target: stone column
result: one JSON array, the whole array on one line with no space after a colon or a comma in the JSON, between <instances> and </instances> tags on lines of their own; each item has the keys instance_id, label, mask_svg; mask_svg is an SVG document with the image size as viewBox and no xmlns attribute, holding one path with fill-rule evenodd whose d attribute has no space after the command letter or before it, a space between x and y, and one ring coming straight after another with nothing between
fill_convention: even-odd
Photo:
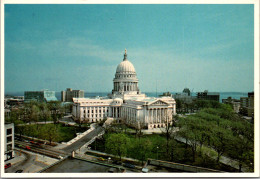
<instances>
[{"instance_id":1,"label":"stone column","mask_svg":"<svg viewBox=\"0 0 260 179\"><path fill-rule=\"evenodd\" d=\"M151 122L151 112L149 108L148 110L148 119L149 125Z\"/></svg>"},{"instance_id":2,"label":"stone column","mask_svg":"<svg viewBox=\"0 0 260 179\"><path fill-rule=\"evenodd\" d=\"M93 107L93 120L92 118L93 122L95 118L96 120L96 109L97 108Z\"/></svg>"},{"instance_id":3,"label":"stone column","mask_svg":"<svg viewBox=\"0 0 260 179\"><path fill-rule=\"evenodd\" d=\"M158 123L157 112L157 107L155 110L155 117L156 115L155 119L156 123Z\"/></svg>"},{"instance_id":4,"label":"stone column","mask_svg":"<svg viewBox=\"0 0 260 179\"><path fill-rule=\"evenodd\" d=\"M115 117L115 107L113 107L113 117Z\"/></svg>"},{"instance_id":5,"label":"stone column","mask_svg":"<svg viewBox=\"0 0 260 179\"><path fill-rule=\"evenodd\" d=\"M151 113L152 118L152 122L154 125L154 120L153 113L153 109L151 109L151 111L152 115Z\"/></svg>"},{"instance_id":6,"label":"stone column","mask_svg":"<svg viewBox=\"0 0 260 179\"><path fill-rule=\"evenodd\" d=\"M160 123L162 123L162 107L160 110Z\"/></svg>"}]
</instances>

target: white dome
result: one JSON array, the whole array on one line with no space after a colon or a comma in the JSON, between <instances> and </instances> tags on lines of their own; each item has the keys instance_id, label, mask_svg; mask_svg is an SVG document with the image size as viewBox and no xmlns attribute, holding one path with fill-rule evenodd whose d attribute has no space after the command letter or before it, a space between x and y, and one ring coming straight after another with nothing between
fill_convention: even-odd
<instances>
[{"instance_id":1,"label":"white dome","mask_svg":"<svg viewBox=\"0 0 260 179\"><path fill-rule=\"evenodd\" d=\"M135 70L135 69L132 63L127 60L122 61L117 67L116 72L117 73L136 73Z\"/></svg>"}]
</instances>

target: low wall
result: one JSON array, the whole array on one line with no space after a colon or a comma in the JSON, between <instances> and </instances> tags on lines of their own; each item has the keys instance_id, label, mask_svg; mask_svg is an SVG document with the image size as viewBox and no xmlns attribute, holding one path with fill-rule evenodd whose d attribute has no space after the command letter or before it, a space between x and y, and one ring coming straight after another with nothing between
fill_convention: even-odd
<instances>
[{"instance_id":1,"label":"low wall","mask_svg":"<svg viewBox=\"0 0 260 179\"><path fill-rule=\"evenodd\" d=\"M96 124L91 124L90 127L91 128L86 131L82 133L81 133L74 138L67 142L62 142L62 144L69 145L70 145L78 140L89 133L95 129L94 125Z\"/></svg>"},{"instance_id":2,"label":"low wall","mask_svg":"<svg viewBox=\"0 0 260 179\"><path fill-rule=\"evenodd\" d=\"M184 171L189 172L200 172L211 173L215 173L224 172L222 171L216 170L205 168L194 166L182 164L171 162L164 161L152 159L148 159L148 165L150 164L152 165L166 167L175 169Z\"/></svg>"},{"instance_id":3,"label":"low wall","mask_svg":"<svg viewBox=\"0 0 260 179\"><path fill-rule=\"evenodd\" d=\"M112 154L110 154L102 152L91 150L87 150L87 152L91 153L97 156L104 157L104 158L111 157L113 160L113 158L118 159L119 159L119 157ZM122 161L123 162L127 162L132 163L136 165L140 165L141 161L140 161L136 159L124 157L121 157ZM136 169L142 169L142 167L136 166Z\"/></svg>"}]
</instances>

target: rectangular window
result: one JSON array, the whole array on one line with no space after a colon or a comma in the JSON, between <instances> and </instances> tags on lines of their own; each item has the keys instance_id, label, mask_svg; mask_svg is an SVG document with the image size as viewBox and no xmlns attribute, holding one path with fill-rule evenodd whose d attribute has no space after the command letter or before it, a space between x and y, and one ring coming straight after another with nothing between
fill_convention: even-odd
<instances>
[{"instance_id":1,"label":"rectangular window","mask_svg":"<svg viewBox=\"0 0 260 179\"><path fill-rule=\"evenodd\" d=\"M7 147L7 151L13 150L12 149L12 144L8 144Z\"/></svg>"},{"instance_id":2,"label":"rectangular window","mask_svg":"<svg viewBox=\"0 0 260 179\"><path fill-rule=\"evenodd\" d=\"M12 133L12 128L8 129L7 130L7 135L13 134Z\"/></svg>"},{"instance_id":3,"label":"rectangular window","mask_svg":"<svg viewBox=\"0 0 260 179\"><path fill-rule=\"evenodd\" d=\"M12 136L8 136L10 137L7 137L7 143L12 142Z\"/></svg>"}]
</instances>

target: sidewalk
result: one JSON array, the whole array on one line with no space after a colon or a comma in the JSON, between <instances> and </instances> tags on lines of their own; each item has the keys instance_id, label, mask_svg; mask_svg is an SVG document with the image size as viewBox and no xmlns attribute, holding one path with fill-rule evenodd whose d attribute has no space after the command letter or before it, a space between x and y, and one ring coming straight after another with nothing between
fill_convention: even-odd
<instances>
[{"instance_id":1,"label":"sidewalk","mask_svg":"<svg viewBox=\"0 0 260 179\"><path fill-rule=\"evenodd\" d=\"M95 130L95 126L96 124L94 123L90 125L90 129L89 129L86 131L77 135L76 137L67 142L63 142L54 148L59 149L63 149L63 148L68 146L74 143L91 132L91 131Z\"/></svg>"},{"instance_id":2,"label":"sidewalk","mask_svg":"<svg viewBox=\"0 0 260 179\"><path fill-rule=\"evenodd\" d=\"M26 159L26 156L22 153L20 153L20 151L15 150L14 154L14 158L11 159L4 162L5 164L10 163L12 164L10 165L14 165Z\"/></svg>"},{"instance_id":3,"label":"sidewalk","mask_svg":"<svg viewBox=\"0 0 260 179\"><path fill-rule=\"evenodd\" d=\"M23 170L22 174L23 173L34 173L58 161L59 160L55 159L39 154L28 151L21 149L23 150L16 150L15 152L15 156L14 158L4 162L7 163L11 163L12 166L8 169L7 168L7 173L13 173L17 170Z\"/></svg>"}]
</instances>

